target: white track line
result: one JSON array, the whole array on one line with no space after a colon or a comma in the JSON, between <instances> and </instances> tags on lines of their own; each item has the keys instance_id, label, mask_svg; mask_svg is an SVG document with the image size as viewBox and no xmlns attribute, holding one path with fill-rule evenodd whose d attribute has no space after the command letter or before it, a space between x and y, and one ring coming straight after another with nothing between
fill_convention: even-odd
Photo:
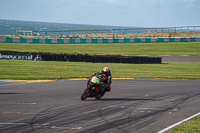
<instances>
[{"instance_id":1,"label":"white track line","mask_svg":"<svg viewBox=\"0 0 200 133\"><path fill-rule=\"evenodd\" d=\"M172 125L156 133L163 133L181 124L188 121L193 118L198 116L199 114L200 116L200 112L196 114L183 120Z\"/></svg>"}]
</instances>

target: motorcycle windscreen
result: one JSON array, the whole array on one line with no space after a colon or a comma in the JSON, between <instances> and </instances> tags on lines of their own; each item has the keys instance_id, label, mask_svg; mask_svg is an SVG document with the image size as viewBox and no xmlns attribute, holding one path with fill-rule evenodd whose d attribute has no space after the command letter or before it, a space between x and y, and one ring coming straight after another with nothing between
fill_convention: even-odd
<instances>
[{"instance_id":1,"label":"motorcycle windscreen","mask_svg":"<svg viewBox=\"0 0 200 133\"><path fill-rule=\"evenodd\" d=\"M99 81L100 79L94 76L91 80L92 83L96 83L99 84Z\"/></svg>"}]
</instances>

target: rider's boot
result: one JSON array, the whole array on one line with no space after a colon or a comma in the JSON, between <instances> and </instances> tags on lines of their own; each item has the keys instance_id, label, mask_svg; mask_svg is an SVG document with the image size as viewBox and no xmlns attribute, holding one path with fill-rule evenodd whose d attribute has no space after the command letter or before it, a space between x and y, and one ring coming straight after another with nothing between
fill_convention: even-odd
<instances>
[{"instance_id":1,"label":"rider's boot","mask_svg":"<svg viewBox=\"0 0 200 133\"><path fill-rule=\"evenodd\" d=\"M109 92L111 91L111 85L109 85L106 90Z\"/></svg>"}]
</instances>

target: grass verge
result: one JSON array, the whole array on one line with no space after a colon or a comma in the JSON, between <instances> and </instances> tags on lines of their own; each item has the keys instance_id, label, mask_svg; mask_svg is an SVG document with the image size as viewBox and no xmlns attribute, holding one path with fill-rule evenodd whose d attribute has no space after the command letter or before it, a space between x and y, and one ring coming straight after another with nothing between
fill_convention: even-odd
<instances>
[{"instance_id":1,"label":"grass verge","mask_svg":"<svg viewBox=\"0 0 200 133\"><path fill-rule=\"evenodd\" d=\"M107 66L111 69L113 78L157 78L178 79L200 79L200 62L180 62L166 61L161 64L127 64L117 63L119 64L113 63L97 63L75 62L70 62L48 61L35 61L15 60L0 60L0 79L16 79L20 80L29 79L55 79L78 78L87 78L92 74L100 70L105 66Z\"/></svg>"},{"instance_id":2,"label":"grass verge","mask_svg":"<svg viewBox=\"0 0 200 133\"><path fill-rule=\"evenodd\" d=\"M200 119L200 116L198 116L194 118L185 123L180 125L181 126L178 126L175 128L167 132L168 133L200 133L200 121L199 123Z\"/></svg>"},{"instance_id":3,"label":"grass verge","mask_svg":"<svg viewBox=\"0 0 200 133\"><path fill-rule=\"evenodd\" d=\"M1 50L4 51L8 51L39 52L60 53L65 53L72 54L76 52L81 54L86 53L93 55L94 54L105 54L126 55L200 55L200 42L167 42L163 43L125 43L97 44L47 44L27 43L0 43Z\"/></svg>"}]
</instances>

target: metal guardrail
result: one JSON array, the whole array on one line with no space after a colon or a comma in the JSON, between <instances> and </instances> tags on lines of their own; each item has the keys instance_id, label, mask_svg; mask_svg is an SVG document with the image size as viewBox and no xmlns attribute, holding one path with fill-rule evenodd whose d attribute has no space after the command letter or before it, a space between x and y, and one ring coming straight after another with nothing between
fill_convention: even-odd
<instances>
[{"instance_id":1,"label":"metal guardrail","mask_svg":"<svg viewBox=\"0 0 200 133\"><path fill-rule=\"evenodd\" d=\"M170 27L152 28L139 28L121 29L105 29L87 30L68 30L50 31L21 31L17 30L16 33L16 35L21 36L19 35L28 36L52 36L50 37L56 36L67 37L71 37L79 35L90 35L95 34L93 35L102 34L127 34L127 33L131 34L148 33L155 33L162 32L160 33L167 32L183 32L196 31L200 31L200 26L183 26L179 27Z\"/></svg>"}]
</instances>

